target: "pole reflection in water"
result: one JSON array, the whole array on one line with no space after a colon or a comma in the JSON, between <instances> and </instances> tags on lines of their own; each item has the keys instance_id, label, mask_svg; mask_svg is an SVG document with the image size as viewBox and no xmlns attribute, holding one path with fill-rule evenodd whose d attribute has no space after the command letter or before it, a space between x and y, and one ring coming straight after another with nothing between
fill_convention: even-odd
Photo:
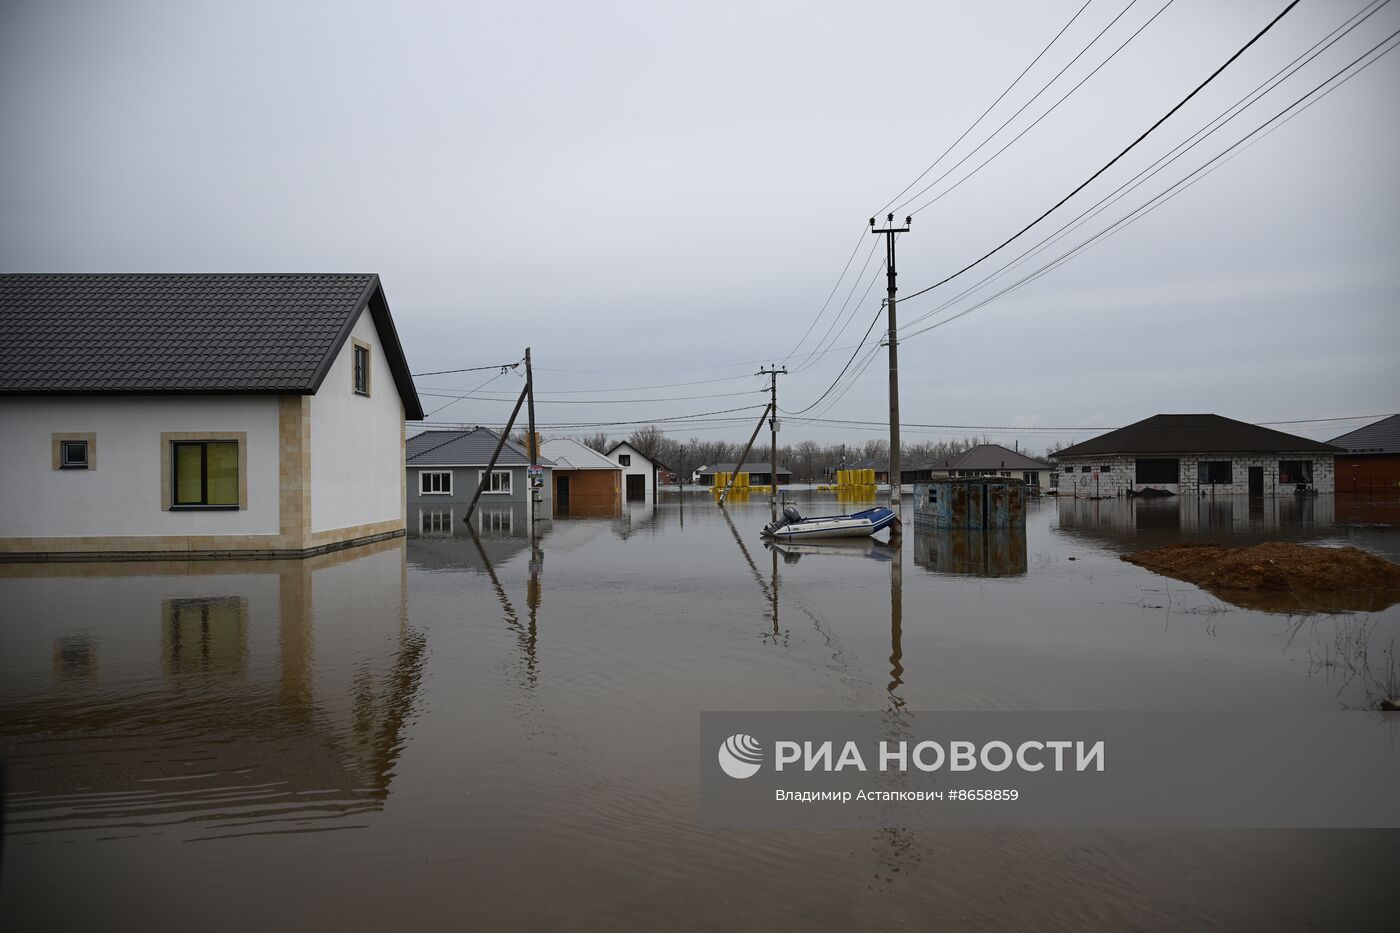
<instances>
[{"instance_id":1,"label":"pole reflection in water","mask_svg":"<svg viewBox=\"0 0 1400 933\"><path fill-rule=\"evenodd\" d=\"M390 541L301 560L0 565L0 604L28 624L7 630L0 658L0 725L11 762L7 833L16 836L71 833L80 838L163 834L186 840L337 830L364 825L352 817L380 809L387 798L421 683L427 640L407 622L405 542Z\"/></svg>"},{"instance_id":2,"label":"pole reflection in water","mask_svg":"<svg viewBox=\"0 0 1400 933\"><path fill-rule=\"evenodd\" d=\"M537 612L542 599L541 578L543 553L532 531L530 545L529 580L527 584L527 622L523 624L502 583L475 527L467 526L485 572L502 607L507 624L515 631L521 647L524 664L523 682L528 687L534 687L537 682Z\"/></svg>"},{"instance_id":3,"label":"pole reflection in water","mask_svg":"<svg viewBox=\"0 0 1400 933\"><path fill-rule=\"evenodd\" d=\"M902 662L903 655L902 644L902 553L897 551L890 565L890 630L891 634L890 679L887 689L892 710L901 710L905 704L897 691L903 683L904 668Z\"/></svg>"},{"instance_id":4,"label":"pole reflection in water","mask_svg":"<svg viewBox=\"0 0 1400 933\"><path fill-rule=\"evenodd\" d=\"M781 629L779 619L777 553L773 553L772 575L771 582L764 580L746 545L725 508L720 504L719 510L753 575L769 602L769 616L771 623L771 632L765 633L763 640L775 644L781 642L785 647L788 643L789 632Z\"/></svg>"}]
</instances>

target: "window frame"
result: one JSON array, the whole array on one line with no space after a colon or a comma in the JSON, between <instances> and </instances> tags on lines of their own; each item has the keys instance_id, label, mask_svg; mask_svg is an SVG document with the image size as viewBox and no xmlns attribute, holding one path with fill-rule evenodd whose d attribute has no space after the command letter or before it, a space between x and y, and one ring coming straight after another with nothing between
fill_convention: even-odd
<instances>
[{"instance_id":1,"label":"window frame","mask_svg":"<svg viewBox=\"0 0 1400 933\"><path fill-rule=\"evenodd\" d=\"M1226 485L1233 485L1233 460L1197 460L1197 482L1199 486ZM1217 472L1222 465L1224 469L1224 479L1220 478Z\"/></svg>"},{"instance_id":2,"label":"window frame","mask_svg":"<svg viewBox=\"0 0 1400 933\"><path fill-rule=\"evenodd\" d=\"M451 496L453 492L453 470L428 470L424 469L419 472L419 494L423 496L436 496L440 495ZM429 477L446 477L445 489L442 483L438 483L440 488L435 490L425 489Z\"/></svg>"},{"instance_id":3,"label":"window frame","mask_svg":"<svg viewBox=\"0 0 1400 933\"><path fill-rule=\"evenodd\" d=\"M64 439L59 441L60 447L60 469L67 470L87 470L89 465L88 458L89 445L87 441L83 439ZM81 460L70 458L70 451L81 449Z\"/></svg>"},{"instance_id":4,"label":"window frame","mask_svg":"<svg viewBox=\"0 0 1400 933\"><path fill-rule=\"evenodd\" d=\"M170 484L171 494L169 507L171 511L238 511L242 506L243 465L239 441L230 439L187 439L170 441ZM208 451L211 444L230 444L234 447L236 466L235 485L235 503L209 503L209 471ZM179 502L179 463L178 448L183 446L199 447L201 452L200 461L200 475L201 501L196 503Z\"/></svg>"},{"instance_id":5,"label":"window frame","mask_svg":"<svg viewBox=\"0 0 1400 933\"><path fill-rule=\"evenodd\" d=\"M372 387L371 371L372 367L372 348L366 341L351 337L351 381L352 393L364 397L371 397ZM363 367L359 364L363 357Z\"/></svg>"},{"instance_id":6,"label":"window frame","mask_svg":"<svg viewBox=\"0 0 1400 933\"><path fill-rule=\"evenodd\" d=\"M513 495L513 471L509 469L495 469L491 471L491 477L505 476L505 489L491 489L491 483L486 477L486 469L479 469L478 482L483 495Z\"/></svg>"},{"instance_id":7,"label":"window frame","mask_svg":"<svg viewBox=\"0 0 1400 933\"><path fill-rule=\"evenodd\" d=\"M1277 464L1277 481L1279 485L1310 485L1314 482L1315 468L1316 464L1314 460L1284 460L1280 459ZM1307 474L1304 478L1296 478L1285 472L1286 465L1295 465Z\"/></svg>"},{"instance_id":8,"label":"window frame","mask_svg":"<svg viewBox=\"0 0 1400 933\"><path fill-rule=\"evenodd\" d=\"M618 462L620 466L627 467L631 466L631 454L618 454Z\"/></svg>"},{"instance_id":9,"label":"window frame","mask_svg":"<svg viewBox=\"0 0 1400 933\"><path fill-rule=\"evenodd\" d=\"M77 472L96 470L96 434L92 432L58 432L51 435L52 470L72 471ZM85 462L81 464L67 462L66 453L67 444L81 443L86 445L86 453Z\"/></svg>"}]
</instances>

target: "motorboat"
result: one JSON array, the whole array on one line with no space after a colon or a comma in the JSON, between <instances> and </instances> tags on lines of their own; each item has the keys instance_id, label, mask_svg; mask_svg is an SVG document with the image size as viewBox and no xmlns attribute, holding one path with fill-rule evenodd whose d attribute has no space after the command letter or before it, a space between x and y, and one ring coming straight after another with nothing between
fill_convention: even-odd
<instances>
[{"instance_id":1,"label":"motorboat","mask_svg":"<svg viewBox=\"0 0 1400 933\"><path fill-rule=\"evenodd\" d=\"M785 506L779 519L764 526L762 532L763 536L784 540L867 537L889 527L899 528L899 518L890 508L877 507L850 514L813 517L803 517L794 506Z\"/></svg>"}]
</instances>

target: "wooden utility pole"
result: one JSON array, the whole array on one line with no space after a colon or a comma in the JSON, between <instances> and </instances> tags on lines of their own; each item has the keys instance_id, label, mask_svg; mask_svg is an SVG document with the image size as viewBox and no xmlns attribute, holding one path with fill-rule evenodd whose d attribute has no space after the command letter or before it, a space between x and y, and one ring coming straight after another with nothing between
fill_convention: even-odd
<instances>
[{"instance_id":1,"label":"wooden utility pole","mask_svg":"<svg viewBox=\"0 0 1400 933\"><path fill-rule=\"evenodd\" d=\"M889 355L890 481L891 487L890 504L897 516L900 510L901 492L901 480L898 378L896 303L896 280L895 243L896 235L909 230L912 218L907 215L904 227L894 228L894 216L891 212L887 217L888 227L877 229L875 217L870 219L871 232L886 235L887 255L886 266L887 270L888 350Z\"/></svg>"},{"instance_id":2,"label":"wooden utility pole","mask_svg":"<svg viewBox=\"0 0 1400 933\"><path fill-rule=\"evenodd\" d=\"M773 410L771 406L765 406L765 412L760 417L742 454L731 475L728 483L720 495L718 504L723 505L726 497L732 488L737 475L741 470L766 417Z\"/></svg>"},{"instance_id":3,"label":"wooden utility pole","mask_svg":"<svg viewBox=\"0 0 1400 933\"><path fill-rule=\"evenodd\" d=\"M770 375L770 404L769 411L770 433L770 506L771 520L777 521L778 485L777 409L776 394L776 375L788 373L785 367L775 368L760 369L756 375Z\"/></svg>"},{"instance_id":4,"label":"wooden utility pole","mask_svg":"<svg viewBox=\"0 0 1400 933\"><path fill-rule=\"evenodd\" d=\"M532 547L535 533L536 501L532 472L538 464L539 454L536 431L531 358L531 348L527 347L525 353L526 382L528 433L526 449L529 462L527 469L527 485L529 527Z\"/></svg>"}]
</instances>

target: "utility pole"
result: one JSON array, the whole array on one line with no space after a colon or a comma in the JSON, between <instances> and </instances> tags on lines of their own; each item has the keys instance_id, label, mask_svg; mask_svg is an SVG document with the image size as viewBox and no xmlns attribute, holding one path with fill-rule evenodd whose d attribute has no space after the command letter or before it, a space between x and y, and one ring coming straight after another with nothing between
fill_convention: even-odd
<instances>
[{"instance_id":1,"label":"utility pole","mask_svg":"<svg viewBox=\"0 0 1400 933\"><path fill-rule=\"evenodd\" d=\"M894 227L894 216L891 212L887 217L888 227L877 229L875 217L870 219L871 233L885 234L887 249L887 272L888 350L889 354L890 480L891 487L890 502L891 507L899 516L901 497L901 479L898 376L896 305L896 279L895 244L896 234L908 232L912 217L907 215L903 227Z\"/></svg>"},{"instance_id":2,"label":"utility pole","mask_svg":"<svg viewBox=\"0 0 1400 933\"><path fill-rule=\"evenodd\" d=\"M760 417L750 438L747 443L739 460L730 476L730 480L721 493L718 499L718 504L722 506L726 498L733 486L739 472L741 472L749 453L766 417L774 410L769 406L765 406L765 411Z\"/></svg>"},{"instance_id":3,"label":"utility pole","mask_svg":"<svg viewBox=\"0 0 1400 933\"><path fill-rule=\"evenodd\" d=\"M527 347L525 353L528 434L526 448L529 462L527 470L527 484L529 529L532 548L535 537L536 499L533 476L534 468L539 464L539 452L536 432L531 353L531 348Z\"/></svg>"},{"instance_id":4,"label":"utility pole","mask_svg":"<svg viewBox=\"0 0 1400 933\"><path fill-rule=\"evenodd\" d=\"M777 407L776 394L776 375L787 374L786 367L772 368L770 363L770 368L760 369L756 375L770 375L770 439L770 506L771 520L777 521L778 488Z\"/></svg>"}]
</instances>

